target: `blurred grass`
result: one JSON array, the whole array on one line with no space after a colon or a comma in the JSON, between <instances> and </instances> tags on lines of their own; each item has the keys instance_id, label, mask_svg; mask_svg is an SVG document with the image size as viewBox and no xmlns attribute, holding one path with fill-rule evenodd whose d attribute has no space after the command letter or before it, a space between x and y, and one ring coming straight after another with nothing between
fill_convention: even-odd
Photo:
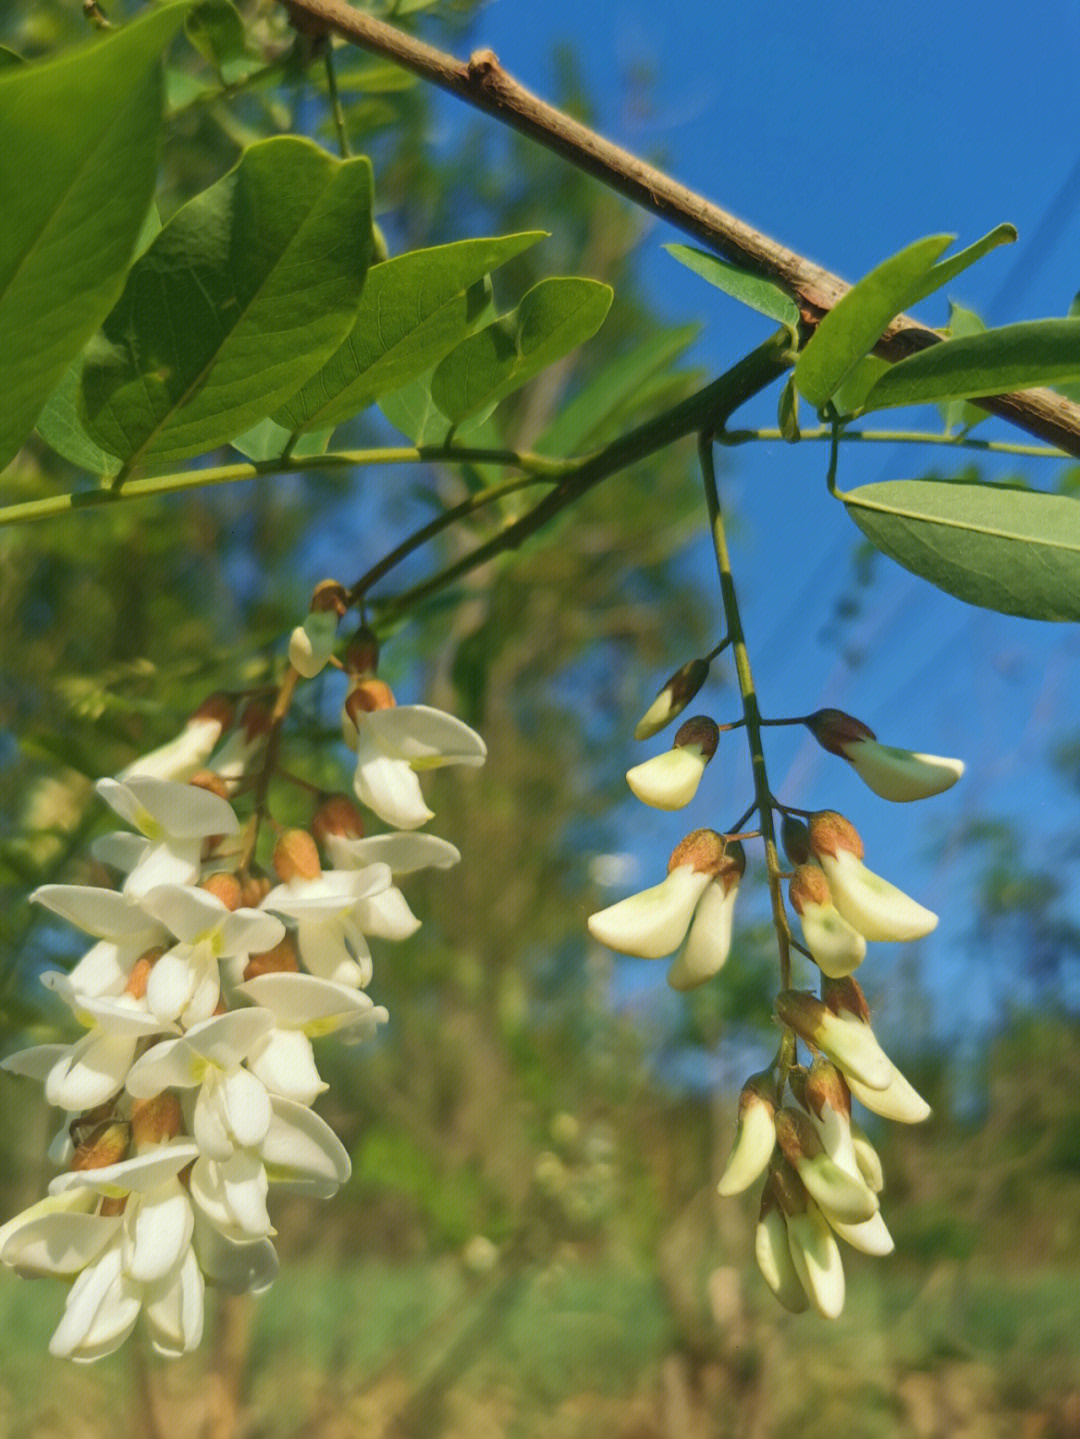
<instances>
[{"instance_id":1,"label":"blurred grass","mask_svg":"<svg viewBox=\"0 0 1080 1439\"><path fill-rule=\"evenodd\" d=\"M571 1256L540 1271L497 1268L481 1280L454 1261L287 1263L269 1300L257 1304L239 1433L264 1439L358 1435L582 1436L609 1433L629 1439L797 1433L804 1439L849 1436L1076 1434L1080 1293L1077 1272L976 1271L947 1261L928 1268L859 1264L844 1315L834 1324L780 1313L759 1279L728 1270L711 1318L691 1340L679 1333L661 1284L645 1270L615 1263L584 1263ZM120 1354L87 1369L55 1362L45 1352L64 1297L59 1286L4 1277L0 1283L0 1432L13 1438L141 1433L128 1356ZM201 1395L213 1363L213 1341L207 1351L172 1365L151 1365L171 1439L204 1434Z\"/></svg>"}]
</instances>

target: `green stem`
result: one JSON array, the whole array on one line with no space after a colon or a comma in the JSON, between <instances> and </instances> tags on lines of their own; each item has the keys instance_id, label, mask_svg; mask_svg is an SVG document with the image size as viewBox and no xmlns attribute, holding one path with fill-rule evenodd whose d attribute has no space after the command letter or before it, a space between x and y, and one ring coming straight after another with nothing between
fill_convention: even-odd
<instances>
[{"instance_id":1,"label":"green stem","mask_svg":"<svg viewBox=\"0 0 1080 1439\"><path fill-rule=\"evenodd\" d=\"M775 836L770 790L761 733L761 719L731 566L715 474L712 431L704 430L699 437L699 457L728 633L731 639L747 732L752 767L756 807L764 843L769 890L778 945L782 989L790 987L791 974L788 923L780 885L780 867Z\"/></svg>"},{"instance_id":2,"label":"green stem","mask_svg":"<svg viewBox=\"0 0 1080 1439\"><path fill-rule=\"evenodd\" d=\"M327 37L324 53L324 63L333 120L342 160L351 158L351 150L348 137L344 113L337 84L332 38Z\"/></svg>"},{"instance_id":3,"label":"green stem","mask_svg":"<svg viewBox=\"0 0 1080 1439\"><path fill-rule=\"evenodd\" d=\"M525 452L467 447L423 446L344 451L298 458L289 456L259 463L245 463L198 469L125 481L119 489L108 488L61 494L0 508L0 525L33 522L88 508L156 495L180 492L205 486L248 481L275 474L385 464L440 462L492 463L519 469L536 479L557 479L577 462L564 462Z\"/></svg>"},{"instance_id":4,"label":"green stem","mask_svg":"<svg viewBox=\"0 0 1080 1439\"><path fill-rule=\"evenodd\" d=\"M973 439L962 435L949 435L910 431L855 431L846 428L840 437L843 442L853 442L899 444L918 444L1039 458L1062 459L1070 458L1066 452L1053 446L1034 445ZM729 431L718 437L719 442L727 446L735 446L758 441L776 441L784 438L779 428L758 428ZM800 432L799 441L831 441L832 427L823 426L817 429Z\"/></svg>"}]
</instances>

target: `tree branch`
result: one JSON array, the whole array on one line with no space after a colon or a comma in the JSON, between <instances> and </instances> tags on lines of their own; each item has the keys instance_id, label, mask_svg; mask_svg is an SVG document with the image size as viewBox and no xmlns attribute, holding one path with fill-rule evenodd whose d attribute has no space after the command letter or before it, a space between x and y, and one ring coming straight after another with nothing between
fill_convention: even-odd
<instances>
[{"instance_id":1,"label":"tree branch","mask_svg":"<svg viewBox=\"0 0 1080 1439\"><path fill-rule=\"evenodd\" d=\"M480 50L464 63L339 0L283 0L296 28L306 34L336 33L355 45L388 58L544 145L640 206L686 232L712 250L754 274L778 284L797 301L806 336L851 287L842 279L790 250L533 95L505 72L491 50ZM974 402L1007 421L1080 458L1080 407L1045 388L978 399ZM903 314L892 321L874 350L892 363L942 340L940 335Z\"/></svg>"}]
</instances>

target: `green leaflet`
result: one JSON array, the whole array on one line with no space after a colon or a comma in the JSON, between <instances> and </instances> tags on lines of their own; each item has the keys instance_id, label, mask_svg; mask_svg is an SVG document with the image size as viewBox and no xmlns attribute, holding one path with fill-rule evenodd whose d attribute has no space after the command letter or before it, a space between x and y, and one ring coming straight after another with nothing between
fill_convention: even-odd
<instances>
[{"instance_id":1,"label":"green leaflet","mask_svg":"<svg viewBox=\"0 0 1080 1439\"><path fill-rule=\"evenodd\" d=\"M547 232L528 232L520 234L469 240L408 253L371 267L355 323L345 342L317 374L273 416L277 422L292 432L337 425L361 412L379 398L396 391L432 367L469 333L488 296L478 284L486 275L544 237Z\"/></svg>"},{"instance_id":2,"label":"green leaflet","mask_svg":"<svg viewBox=\"0 0 1080 1439\"><path fill-rule=\"evenodd\" d=\"M794 374L797 387L809 402L819 408L830 399L852 367L870 351L892 319L908 305L928 293L925 282L934 262L954 237L938 234L919 240L882 262L854 285L824 317L796 362Z\"/></svg>"},{"instance_id":3,"label":"green leaflet","mask_svg":"<svg viewBox=\"0 0 1080 1439\"><path fill-rule=\"evenodd\" d=\"M338 161L307 140L285 136L253 144L230 173L179 210L131 270L123 294L88 353L83 369L82 408L90 438L131 465L149 457L171 461L207 451L246 430L275 409L326 361L352 327L371 249L372 175L367 159Z\"/></svg>"},{"instance_id":4,"label":"green leaflet","mask_svg":"<svg viewBox=\"0 0 1080 1439\"><path fill-rule=\"evenodd\" d=\"M437 367L432 378L431 395L440 409L454 424L487 407L495 405L549 365L567 354L598 331L610 306L613 292L609 286L583 278L552 278L540 282L524 295L517 309L460 343Z\"/></svg>"},{"instance_id":5,"label":"green leaflet","mask_svg":"<svg viewBox=\"0 0 1080 1439\"><path fill-rule=\"evenodd\" d=\"M1027 618L1066 621L1080 620L1080 503L1064 496L978 484L911 480L871 484L840 495L850 516L875 547L914 573L967 603Z\"/></svg>"},{"instance_id":6,"label":"green leaflet","mask_svg":"<svg viewBox=\"0 0 1080 1439\"><path fill-rule=\"evenodd\" d=\"M882 408L995 395L1036 386L1080 379L1080 318L1061 318L1022 322L944 341L901 361L880 378L866 398L867 408Z\"/></svg>"},{"instance_id":7,"label":"green leaflet","mask_svg":"<svg viewBox=\"0 0 1080 1439\"><path fill-rule=\"evenodd\" d=\"M705 251L681 244L670 244L663 246L674 258L714 286L770 318L793 329L797 327L800 317L796 303L777 286Z\"/></svg>"},{"instance_id":8,"label":"green leaflet","mask_svg":"<svg viewBox=\"0 0 1080 1439\"><path fill-rule=\"evenodd\" d=\"M225 85L232 85L257 68L260 62L248 53L245 29L240 15L230 0L196 0L185 24L185 32L190 43L214 66Z\"/></svg>"},{"instance_id":9,"label":"green leaflet","mask_svg":"<svg viewBox=\"0 0 1080 1439\"><path fill-rule=\"evenodd\" d=\"M48 397L117 298L153 194L162 106L161 55L188 11L187 2L159 9L54 61L11 67L0 76L0 185L5 210L0 233L0 381L5 399L0 411L0 468L6 465L30 431Z\"/></svg>"}]
</instances>

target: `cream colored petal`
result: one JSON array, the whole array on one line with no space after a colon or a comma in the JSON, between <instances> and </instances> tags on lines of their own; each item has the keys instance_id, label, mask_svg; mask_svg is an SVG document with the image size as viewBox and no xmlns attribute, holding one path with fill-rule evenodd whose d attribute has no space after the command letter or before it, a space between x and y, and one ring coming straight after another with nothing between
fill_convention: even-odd
<instances>
[{"instance_id":1,"label":"cream colored petal","mask_svg":"<svg viewBox=\"0 0 1080 1439\"><path fill-rule=\"evenodd\" d=\"M722 882L714 879L708 885L697 906L685 943L668 971L667 982L676 991L686 991L694 989L718 973L728 958L731 947L734 906L739 886L733 883L726 894Z\"/></svg>"},{"instance_id":2,"label":"cream colored petal","mask_svg":"<svg viewBox=\"0 0 1080 1439\"><path fill-rule=\"evenodd\" d=\"M823 1152L812 1158L803 1158L796 1166L800 1178L807 1191L832 1223L833 1218L845 1223L858 1224L872 1217L879 1210L876 1196L861 1179L841 1168L828 1154Z\"/></svg>"},{"instance_id":3,"label":"cream colored petal","mask_svg":"<svg viewBox=\"0 0 1080 1439\"><path fill-rule=\"evenodd\" d=\"M699 746L682 746L668 751L630 769L626 775L627 783L636 797L649 806L668 811L682 809L694 798L707 763Z\"/></svg>"},{"instance_id":4,"label":"cream colored petal","mask_svg":"<svg viewBox=\"0 0 1080 1439\"><path fill-rule=\"evenodd\" d=\"M902 1123L919 1123L928 1118L931 1112L929 1105L890 1060L887 1083L880 1088L867 1086L863 1081L853 1075L845 1075L853 1097L869 1109L885 1118Z\"/></svg>"},{"instance_id":5,"label":"cream colored petal","mask_svg":"<svg viewBox=\"0 0 1080 1439\"><path fill-rule=\"evenodd\" d=\"M833 979L850 975L858 968L866 954L866 939L849 924L832 904L824 905L804 899L802 913L799 917L805 943L822 972Z\"/></svg>"},{"instance_id":6,"label":"cream colored petal","mask_svg":"<svg viewBox=\"0 0 1080 1439\"><path fill-rule=\"evenodd\" d=\"M842 1311L845 1297L845 1286L842 1262L838 1246L826 1220L812 1200L806 1211L787 1220L789 1246L792 1261L801 1283L813 1306L823 1318L837 1318Z\"/></svg>"},{"instance_id":7,"label":"cream colored petal","mask_svg":"<svg viewBox=\"0 0 1080 1439\"><path fill-rule=\"evenodd\" d=\"M759 1101L744 1105L736 1129L736 1136L729 1159L718 1185L718 1193L724 1197L731 1197L746 1190L765 1171L775 1147L776 1135L772 1109L769 1104Z\"/></svg>"},{"instance_id":8,"label":"cream colored petal","mask_svg":"<svg viewBox=\"0 0 1080 1439\"><path fill-rule=\"evenodd\" d=\"M710 882L709 875L694 870L690 865L682 865L673 870L661 884L640 892L589 917L588 924L590 934L601 943L619 952L646 958L661 958L671 953L678 947L686 933L699 900Z\"/></svg>"},{"instance_id":9,"label":"cream colored petal","mask_svg":"<svg viewBox=\"0 0 1080 1439\"><path fill-rule=\"evenodd\" d=\"M950 789L964 773L964 763L959 760L917 753L882 745L875 740L858 740L844 747L844 754L865 784L880 797L896 802L908 802L936 795Z\"/></svg>"},{"instance_id":10,"label":"cream colored petal","mask_svg":"<svg viewBox=\"0 0 1080 1439\"><path fill-rule=\"evenodd\" d=\"M828 879L835 906L846 921L869 941L910 941L927 935L937 927L938 917L903 892L872 872L848 850L840 850L836 856L825 854L818 857Z\"/></svg>"},{"instance_id":11,"label":"cream colored petal","mask_svg":"<svg viewBox=\"0 0 1080 1439\"><path fill-rule=\"evenodd\" d=\"M879 1211L869 1219L855 1224L842 1223L831 1216L826 1215L836 1234L852 1247L864 1253L879 1257L892 1253L895 1248L895 1244Z\"/></svg>"},{"instance_id":12,"label":"cream colored petal","mask_svg":"<svg viewBox=\"0 0 1080 1439\"><path fill-rule=\"evenodd\" d=\"M766 1282L781 1304L792 1312L802 1312L808 1307L809 1301L793 1262L788 1239L786 1222L779 1210L773 1208L758 1222L755 1235L755 1254L759 1268Z\"/></svg>"}]
</instances>

